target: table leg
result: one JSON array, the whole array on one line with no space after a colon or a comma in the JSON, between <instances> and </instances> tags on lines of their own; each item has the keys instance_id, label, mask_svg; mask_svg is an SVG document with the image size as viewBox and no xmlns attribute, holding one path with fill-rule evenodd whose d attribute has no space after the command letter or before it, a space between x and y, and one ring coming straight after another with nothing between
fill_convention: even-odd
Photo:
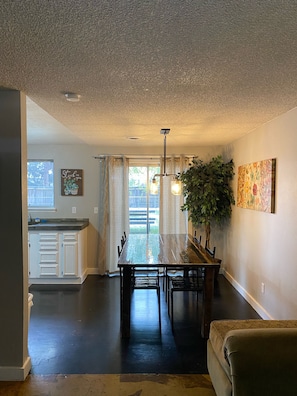
<instances>
[{"instance_id":1,"label":"table leg","mask_svg":"<svg viewBox=\"0 0 297 396\"><path fill-rule=\"evenodd\" d=\"M121 293L121 330L122 338L129 338L130 336L130 326L131 304L131 273L132 275L131 267L124 267L123 270L123 281Z\"/></svg>"},{"instance_id":2,"label":"table leg","mask_svg":"<svg viewBox=\"0 0 297 396\"><path fill-rule=\"evenodd\" d=\"M210 325L212 313L212 308L214 289L214 282L215 268L210 267L206 267L205 270L204 287L203 296L202 319L201 330L201 334L203 338L208 338L209 336Z\"/></svg>"}]
</instances>

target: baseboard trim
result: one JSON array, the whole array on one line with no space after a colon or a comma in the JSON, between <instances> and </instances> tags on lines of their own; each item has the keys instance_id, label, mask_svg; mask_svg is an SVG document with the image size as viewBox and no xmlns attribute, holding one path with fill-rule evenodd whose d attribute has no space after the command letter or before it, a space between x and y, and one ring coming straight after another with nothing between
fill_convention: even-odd
<instances>
[{"instance_id":1,"label":"baseboard trim","mask_svg":"<svg viewBox=\"0 0 297 396\"><path fill-rule=\"evenodd\" d=\"M81 277L81 284L84 282L88 275L88 272L86 268Z\"/></svg>"},{"instance_id":2,"label":"baseboard trim","mask_svg":"<svg viewBox=\"0 0 297 396\"><path fill-rule=\"evenodd\" d=\"M229 273L225 270L223 270L223 274L225 277L232 285L242 296L255 310L263 319L272 320L274 319L259 303L254 297L250 294L232 277L230 273Z\"/></svg>"},{"instance_id":3,"label":"baseboard trim","mask_svg":"<svg viewBox=\"0 0 297 396\"><path fill-rule=\"evenodd\" d=\"M24 381L28 375L31 369L31 358L27 357L26 361L22 367L10 367L12 366L6 367L0 366L0 381Z\"/></svg>"}]
</instances>

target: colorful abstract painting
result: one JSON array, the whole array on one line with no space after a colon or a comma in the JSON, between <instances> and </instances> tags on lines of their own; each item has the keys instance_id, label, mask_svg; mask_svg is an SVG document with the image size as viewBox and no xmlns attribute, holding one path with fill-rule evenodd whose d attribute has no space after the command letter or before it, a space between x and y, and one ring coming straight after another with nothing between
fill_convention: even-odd
<instances>
[{"instance_id":1,"label":"colorful abstract painting","mask_svg":"<svg viewBox=\"0 0 297 396\"><path fill-rule=\"evenodd\" d=\"M240 207L271 213L275 213L275 177L276 159L269 159L267 160L260 161L240 166L239 165L238 172L237 206Z\"/></svg>"}]
</instances>

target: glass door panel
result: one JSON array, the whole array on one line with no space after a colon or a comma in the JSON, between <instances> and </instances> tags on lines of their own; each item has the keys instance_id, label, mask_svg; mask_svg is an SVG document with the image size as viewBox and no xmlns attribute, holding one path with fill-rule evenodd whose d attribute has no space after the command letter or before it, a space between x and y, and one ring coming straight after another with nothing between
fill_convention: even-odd
<instances>
[{"instance_id":1,"label":"glass door panel","mask_svg":"<svg viewBox=\"0 0 297 396\"><path fill-rule=\"evenodd\" d=\"M150 194L150 182L155 173L160 173L160 168L156 166L129 166L129 223L130 233L159 233L159 195L154 195Z\"/></svg>"}]
</instances>

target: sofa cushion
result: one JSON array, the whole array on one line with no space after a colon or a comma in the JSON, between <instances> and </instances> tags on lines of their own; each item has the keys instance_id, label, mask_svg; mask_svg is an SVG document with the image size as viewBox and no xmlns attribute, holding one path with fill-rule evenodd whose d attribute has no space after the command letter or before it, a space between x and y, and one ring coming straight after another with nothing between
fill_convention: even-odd
<instances>
[{"instance_id":1,"label":"sofa cushion","mask_svg":"<svg viewBox=\"0 0 297 396\"><path fill-rule=\"evenodd\" d=\"M229 362L224 349L226 336L228 338L228 333L233 330L246 329L276 328L297 328L297 320L267 320L257 319L255 320L218 320L211 322L210 329L209 341L211 342L213 350L217 357L224 370L231 381L231 376Z\"/></svg>"},{"instance_id":2,"label":"sofa cushion","mask_svg":"<svg viewBox=\"0 0 297 396\"><path fill-rule=\"evenodd\" d=\"M288 396L295 395L297 390L297 367L296 363L297 353L297 328L285 328L280 326L277 328L236 329L228 332L225 339L224 348L229 361L232 379L232 395L251 395Z\"/></svg>"}]
</instances>

